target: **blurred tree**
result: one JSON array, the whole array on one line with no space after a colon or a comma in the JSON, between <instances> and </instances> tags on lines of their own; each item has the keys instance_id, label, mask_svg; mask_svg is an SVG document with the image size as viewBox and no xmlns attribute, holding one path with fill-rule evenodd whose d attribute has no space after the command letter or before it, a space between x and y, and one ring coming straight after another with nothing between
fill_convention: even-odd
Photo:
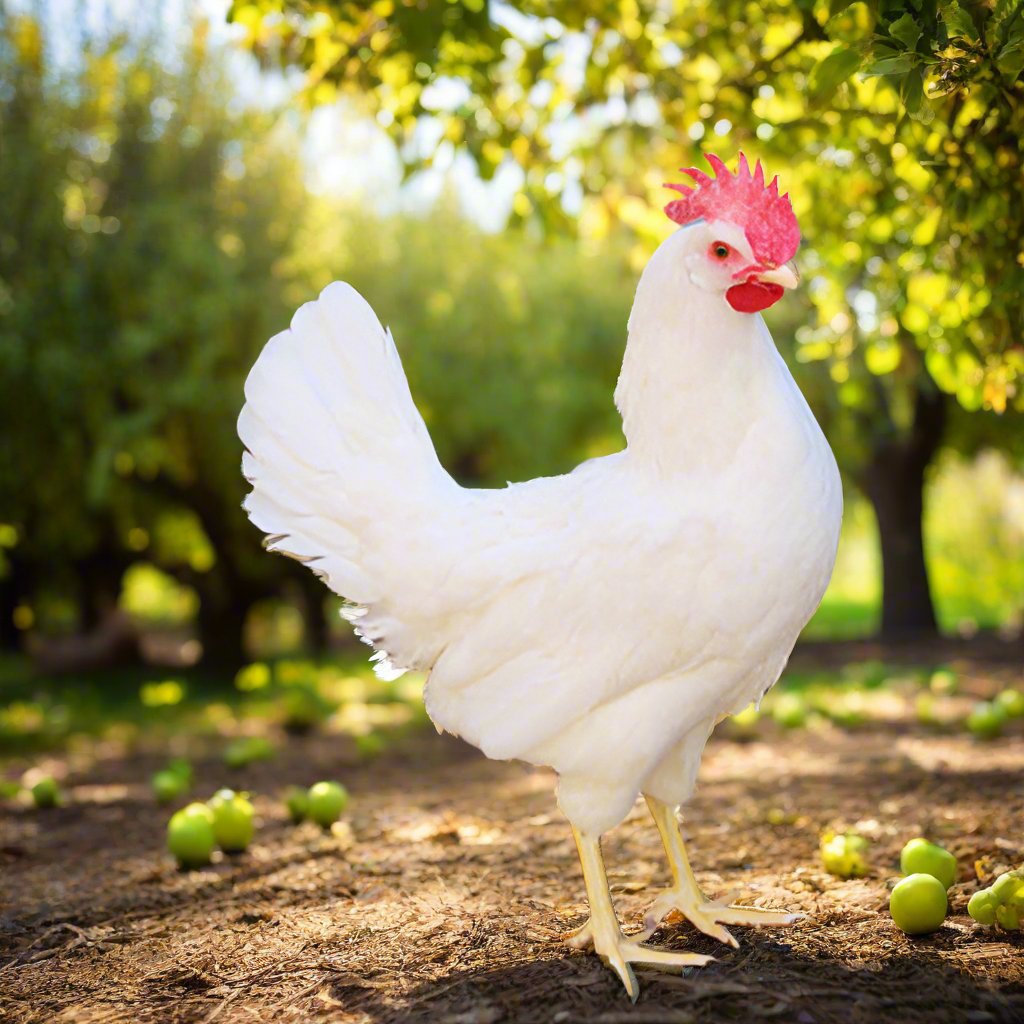
<instances>
[{"instance_id":1,"label":"blurred tree","mask_svg":"<svg viewBox=\"0 0 1024 1024\"><path fill-rule=\"evenodd\" d=\"M338 277L356 286L393 331L414 394L445 466L468 486L502 486L507 481L567 471L583 459L622 448L620 422L611 399L622 355L625 327L634 287L626 245L612 244L586 251L570 238L545 242L519 234L487 234L465 219L450 199L425 217L382 218L360 210L314 219L297 255L318 289Z\"/></svg>"},{"instance_id":2,"label":"blurred tree","mask_svg":"<svg viewBox=\"0 0 1024 1024\"><path fill-rule=\"evenodd\" d=\"M488 237L444 209L428 218L378 221L306 197L287 124L238 109L200 27L180 54L133 39L83 39L81 63L55 65L35 19L0 15L0 609L3 643L13 643L40 593L68 594L91 623L113 603L128 564L150 560L193 586L201 597L200 629L208 656L226 664L240 658L241 622L253 602L288 588L306 607L312 635L324 637L323 592L314 578L285 560L266 558L238 506L244 492L233 425L245 372L265 338L285 324L289 312L335 276L352 280L394 327L413 386L446 464L467 484L490 484L558 470L622 443L610 401L636 269L668 229L656 190L675 162L714 136L724 150L739 142L790 179L810 244L802 255L812 308L787 303L772 326L829 431L845 469L872 498L883 528L888 632L921 630L933 622L920 539L921 480L939 443L971 451L996 444L1022 458L1020 363L1020 224L1019 77L1003 78L1017 17L1004 5L970 8L978 38L935 50L959 15L947 4L916 40L897 14L859 3L832 15L817 6L705 4L673 14L629 4L556 4L555 19L538 20L539 5L432 4L398 8L349 5L336 25L323 3L263 21L273 4L235 5L259 53L312 64L313 100L342 91L393 132L412 171L460 145L474 154L485 177L505 162L523 170L514 219L548 227L545 245L530 231ZM377 27L348 64L321 37L366 17ZM449 142L426 146L414 129L426 119L440 125ZM913 116L913 71L929 86ZM572 223L587 244L577 245L561 229ZM933 84L957 82L944 97Z\"/></svg>"},{"instance_id":3,"label":"blurred tree","mask_svg":"<svg viewBox=\"0 0 1024 1024\"><path fill-rule=\"evenodd\" d=\"M288 151L296 146L267 116L232 112L230 90L197 22L186 46L158 61L152 40L82 38L79 61L63 66L53 62L37 19L11 15L0 22L0 122L3 126L3 173L0 177L0 341L5 363L0 380L0 482L4 521L10 523L17 541L6 548L4 618L29 597L52 591L75 600L87 627L116 604L125 568L138 559L152 560L191 584L201 597L199 627L206 660L229 665L241 661L242 621L254 602L277 590L292 570L282 561L264 558L239 506L245 490L233 422L240 406L242 379L264 339L287 323L281 269L306 203L300 170Z\"/></svg>"},{"instance_id":4,"label":"blurred tree","mask_svg":"<svg viewBox=\"0 0 1024 1024\"><path fill-rule=\"evenodd\" d=\"M1020 434L1024 399L1024 153L1024 4L1020 0L841 3L816 0L666 2L656 0L530 0L513 6L484 0L352 3L335 0L234 0L230 16L245 29L247 45L267 63L304 67L312 104L343 97L390 132L409 171L448 159L456 147L470 154L486 179L504 164L519 168L522 184L513 215L560 230L575 222L584 236L602 236L615 221L631 226L647 250L670 228L657 212L660 185L678 162L694 160L704 145L727 156L739 146L784 174L809 234L802 262L809 272L813 322L800 329L788 351L829 428L842 464L876 508L884 560L883 632L891 637L935 630L921 528L923 479L940 444L957 444L961 432L948 430L950 401L965 411L992 410L1005 414L1001 438Z\"/></svg>"},{"instance_id":5,"label":"blurred tree","mask_svg":"<svg viewBox=\"0 0 1024 1024\"><path fill-rule=\"evenodd\" d=\"M290 560L267 558L239 506L245 491L235 427L244 376L266 338L285 325L289 312L336 276L352 280L393 324L413 386L447 464L469 485L565 470L580 459L621 445L611 398L633 284L626 249L615 244L584 252L572 239L553 246L523 237L487 236L445 206L429 217L381 220L307 196L288 128L264 115L235 112L217 55L209 53L200 26L184 50L159 63L144 40L84 40L81 65L54 66L36 20L12 17L0 27L0 95L5 171L0 181L0 456L0 586L5 621L52 593L78 604L84 626L101 619L117 598L125 570L139 560L153 563L195 589L200 599L198 626L206 660L228 665L241 659L242 622L255 602L286 592L304 608L311 640L326 640L323 586Z\"/></svg>"}]
</instances>

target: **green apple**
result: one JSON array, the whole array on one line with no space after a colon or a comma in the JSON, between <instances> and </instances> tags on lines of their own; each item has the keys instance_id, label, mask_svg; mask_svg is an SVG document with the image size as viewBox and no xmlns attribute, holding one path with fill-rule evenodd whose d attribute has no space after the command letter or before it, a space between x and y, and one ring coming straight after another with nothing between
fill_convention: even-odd
<instances>
[{"instance_id":1,"label":"green apple","mask_svg":"<svg viewBox=\"0 0 1024 1024\"><path fill-rule=\"evenodd\" d=\"M34 804L38 808L51 808L57 806L61 798L59 786L53 777L47 776L36 782L31 788L31 792Z\"/></svg>"},{"instance_id":2,"label":"green apple","mask_svg":"<svg viewBox=\"0 0 1024 1024\"><path fill-rule=\"evenodd\" d=\"M1010 688L1000 692L994 701L1003 708L1009 718L1019 718L1024 717L1024 692L1015 688Z\"/></svg>"},{"instance_id":3,"label":"green apple","mask_svg":"<svg viewBox=\"0 0 1024 1024\"><path fill-rule=\"evenodd\" d=\"M232 741L224 751L224 760L228 767L239 768L256 761L269 759L275 753L271 742L264 737L244 737Z\"/></svg>"},{"instance_id":4,"label":"green apple","mask_svg":"<svg viewBox=\"0 0 1024 1024\"><path fill-rule=\"evenodd\" d=\"M890 899L890 913L895 924L905 933L911 935L921 935L936 931L944 922L948 906L945 888L941 882L931 874L917 873L910 875L899 882L892 891Z\"/></svg>"},{"instance_id":5,"label":"green apple","mask_svg":"<svg viewBox=\"0 0 1024 1024\"><path fill-rule=\"evenodd\" d=\"M1012 907L1024 916L1024 878L1018 878L1018 883L1015 889L1008 897L1003 900L1003 903Z\"/></svg>"},{"instance_id":6,"label":"green apple","mask_svg":"<svg viewBox=\"0 0 1024 1024\"><path fill-rule=\"evenodd\" d=\"M911 839L903 848L900 857L900 868L904 875L920 873L930 874L943 884L947 890L956 882L957 864L955 857L942 847L923 838Z\"/></svg>"},{"instance_id":7,"label":"green apple","mask_svg":"<svg viewBox=\"0 0 1024 1024\"><path fill-rule=\"evenodd\" d=\"M253 806L245 794L240 794L226 788L218 791L208 802L208 806L213 813L213 831L218 846L223 850L231 853L244 851L252 840L255 830L254 818L255 814Z\"/></svg>"},{"instance_id":8,"label":"green apple","mask_svg":"<svg viewBox=\"0 0 1024 1024\"><path fill-rule=\"evenodd\" d=\"M1000 904L996 909L996 920L1002 928L1008 931L1019 930L1020 926L1020 912L1013 906L1006 904Z\"/></svg>"},{"instance_id":9,"label":"green apple","mask_svg":"<svg viewBox=\"0 0 1024 1024\"><path fill-rule=\"evenodd\" d=\"M213 825L214 819L213 813L205 804L193 803L174 814L169 821L167 831L167 845L169 850L183 868L192 868L207 864L216 845Z\"/></svg>"},{"instance_id":10,"label":"green apple","mask_svg":"<svg viewBox=\"0 0 1024 1024\"><path fill-rule=\"evenodd\" d=\"M929 693L920 693L915 700L915 711L918 722L924 725L931 726L935 726L940 724L940 719L937 706L934 697Z\"/></svg>"},{"instance_id":11,"label":"green apple","mask_svg":"<svg viewBox=\"0 0 1024 1024\"><path fill-rule=\"evenodd\" d=\"M335 707L326 700L314 686L306 684L289 686L282 697L282 705L285 728L290 732L304 734L329 718Z\"/></svg>"},{"instance_id":12,"label":"green apple","mask_svg":"<svg viewBox=\"0 0 1024 1024\"><path fill-rule=\"evenodd\" d=\"M349 797L345 788L337 782L331 781L322 781L313 785L308 792L308 814L311 819L325 829L337 821L347 805Z\"/></svg>"},{"instance_id":13,"label":"green apple","mask_svg":"<svg viewBox=\"0 0 1024 1024\"><path fill-rule=\"evenodd\" d=\"M356 748L360 756L368 759L373 758L381 754L387 748L387 743L383 736L377 732L369 732L355 737L355 742Z\"/></svg>"},{"instance_id":14,"label":"green apple","mask_svg":"<svg viewBox=\"0 0 1024 1024\"><path fill-rule=\"evenodd\" d=\"M184 817L196 817L207 821L212 824L213 817L212 812L205 803L197 801L193 801L177 812Z\"/></svg>"},{"instance_id":15,"label":"green apple","mask_svg":"<svg viewBox=\"0 0 1024 1024\"><path fill-rule=\"evenodd\" d=\"M151 786L159 803L168 803L176 799L184 793L187 787L182 776L170 769L166 769L156 772L151 779Z\"/></svg>"},{"instance_id":16,"label":"green apple","mask_svg":"<svg viewBox=\"0 0 1024 1024\"><path fill-rule=\"evenodd\" d=\"M23 787L20 782L13 780L0 780L0 799L13 799L20 795Z\"/></svg>"},{"instance_id":17,"label":"green apple","mask_svg":"<svg viewBox=\"0 0 1024 1024\"><path fill-rule=\"evenodd\" d=\"M995 702L982 701L975 704L966 721L967 729L981 739L991 739L996 737L1001 733L1007 719L1007 712L1001 705Z\"/></svg>"},{"instance_id":18,"label":"green apple","mask_svg":"<svg viewBox=\"0 0 1024 1024\"><path fill-rule=\"evenodd\" d=\"M1013 898L1017 890L1024 882L1024 874L1018 871L1010 871L1002 874L994 881L990 889L995 899L1000 903L1006 903Z\"/></svg>"},{"instance_id":19,"label":"green apple","mask_svg":"<svg viewBox=\"0 0 1024 1024\"><path fill-rule=\"evenodd\" d=\"M846 699L833 705L828 712L828 717L838 726L848 729L854 729L864 725L867 720L867 715L862 702L852 699Z\"/></svg>"},{"instance_id":20,"label":"green apple","mask_svg":"<svg viewBox=\"0 0 1024 1024\"><path fill-rule=\"evenodd\" d=\"M972 919L983 925L991 925L995 923L998 904L990 889L983 889L974 893L971 897L968 904L968 912Z\"/></svg>"},{"instance_id":21,"label":"green apple","mask_svg":"<svg viewBox=\"0 0 1024 1024\"><path fill-rule=\"evenodd\" d=\"M830 874L846 879L867 875L869 868L867 860L868 842L864 837L852 833L840 834L829 833L823 837L820 849L823 865Z\"/></svg>"},{"instance_id":22,"label":"green apple","mask_svg":"<svg viewBox=\"0 0 1024 1024\"><path fill-rule=\"evenodd\" d=\"M193 769L191 764L187 759L178 757L171 760L167 766L167 770L178 776L182 781L184 787L187 788L191 786L193 781Z\"/></svg>"},{"instance_id":23,"label":"green apple","mask_svg":"<svg viewBox=\"0 0 1024 1024\"><path fill-rule=\"evenodd\" d=\"M309 815L309 797L307 789L293 786L286 791L285 802L290 818L296 824L305 820Z\"/></svg>"}]
</instances>

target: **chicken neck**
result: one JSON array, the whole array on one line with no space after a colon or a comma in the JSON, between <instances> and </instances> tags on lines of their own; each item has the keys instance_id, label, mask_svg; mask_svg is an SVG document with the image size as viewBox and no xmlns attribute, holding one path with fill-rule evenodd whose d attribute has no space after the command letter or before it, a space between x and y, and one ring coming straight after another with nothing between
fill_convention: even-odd
<instances>
[{"instance_id":1,"label":"chicken neck","mask_svg":"<svg viewBox=\"0 0 1024 1024\"><path fill-rule=\"evenodd\" d=\"M730 308L722 296L705 290L689 280L682 268L661 257L660 249L641 277L629 322L628 341L614 400L622 416L629 457L663 475L681 471L692 473L728 464L760 408L771 399L773 386L777 386L777 353L759 315L740 313Z\"/></svg>"}]
</instances>

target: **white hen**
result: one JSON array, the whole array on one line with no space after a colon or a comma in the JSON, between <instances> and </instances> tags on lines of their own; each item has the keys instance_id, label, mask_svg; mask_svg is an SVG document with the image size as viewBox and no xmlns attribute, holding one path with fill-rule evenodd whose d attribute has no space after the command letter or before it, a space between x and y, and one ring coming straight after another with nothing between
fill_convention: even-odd
<instances>
[{"instance_id":1,"label":"white hen","mask_svg":"<svg viewBox=\"0 0 1024 1024\"><path fill-rule=\"evenodd\" d=\"M246 448L243 469L253 488L244 506L272 549L303 560L352 606L347 614L378 651L381 671L426 670L426 709L438 727L466 738L491 758L518 758L557 770L559 804L574 828L591 906L591 919L570 941L593 946L637 997L631 962L667 967L703 963L708 957L656 950L622 934L611 906L598 838L625 817L639 793L646 797L671 859L674 883L647 914L647 934L674 909L709 934L733 943L725 924L789 924L791 915L705 902L688 865L674 808L691 795L702 750L717 720L757 699L778 679L799 632L818 605L832 571L841 517L841 486L832 453L758 314L797 281L788 264L800 239L789 200L742 158L737 176L711 156L715 178L690 169L696 184L666 209L683 226L661 245L642 274L631 316L624 363L615 396L628 442L622 453L586 462L567 475L485 490L460 488L443 468L415 406L393 341L364 300L347 284L333 283L264 348L246 383L239 433Z\"/></svg>"}]
</instances>

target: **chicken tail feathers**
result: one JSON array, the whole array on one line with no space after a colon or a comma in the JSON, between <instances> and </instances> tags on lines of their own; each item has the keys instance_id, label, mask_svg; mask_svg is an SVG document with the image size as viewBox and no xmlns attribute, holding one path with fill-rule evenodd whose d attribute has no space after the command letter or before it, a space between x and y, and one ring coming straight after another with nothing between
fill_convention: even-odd
<instances>
[{"instance_id":1,"label":"chicken tail feathers","mask_svg":"<svg viewBox=\"0 0 1024 1024\"><path fill-rule=\"evenodd\" d=\"M303 562L334 591L352 604L344 613L360 634L377 649L378 672L391 675L431 657L419 648L402 616L402 594L417 546L423 548L423 512L449 498L459 488L441 466L421 415L414 405L395 344L365 300L348 284L335 282L296 312L289 329L273 337L265 346L244 384L246 401L238 421L238 433L244 445L243 473L252 488L243 505L251 521L266 534L265 547Z\"/></svg>"}]
</instances>

